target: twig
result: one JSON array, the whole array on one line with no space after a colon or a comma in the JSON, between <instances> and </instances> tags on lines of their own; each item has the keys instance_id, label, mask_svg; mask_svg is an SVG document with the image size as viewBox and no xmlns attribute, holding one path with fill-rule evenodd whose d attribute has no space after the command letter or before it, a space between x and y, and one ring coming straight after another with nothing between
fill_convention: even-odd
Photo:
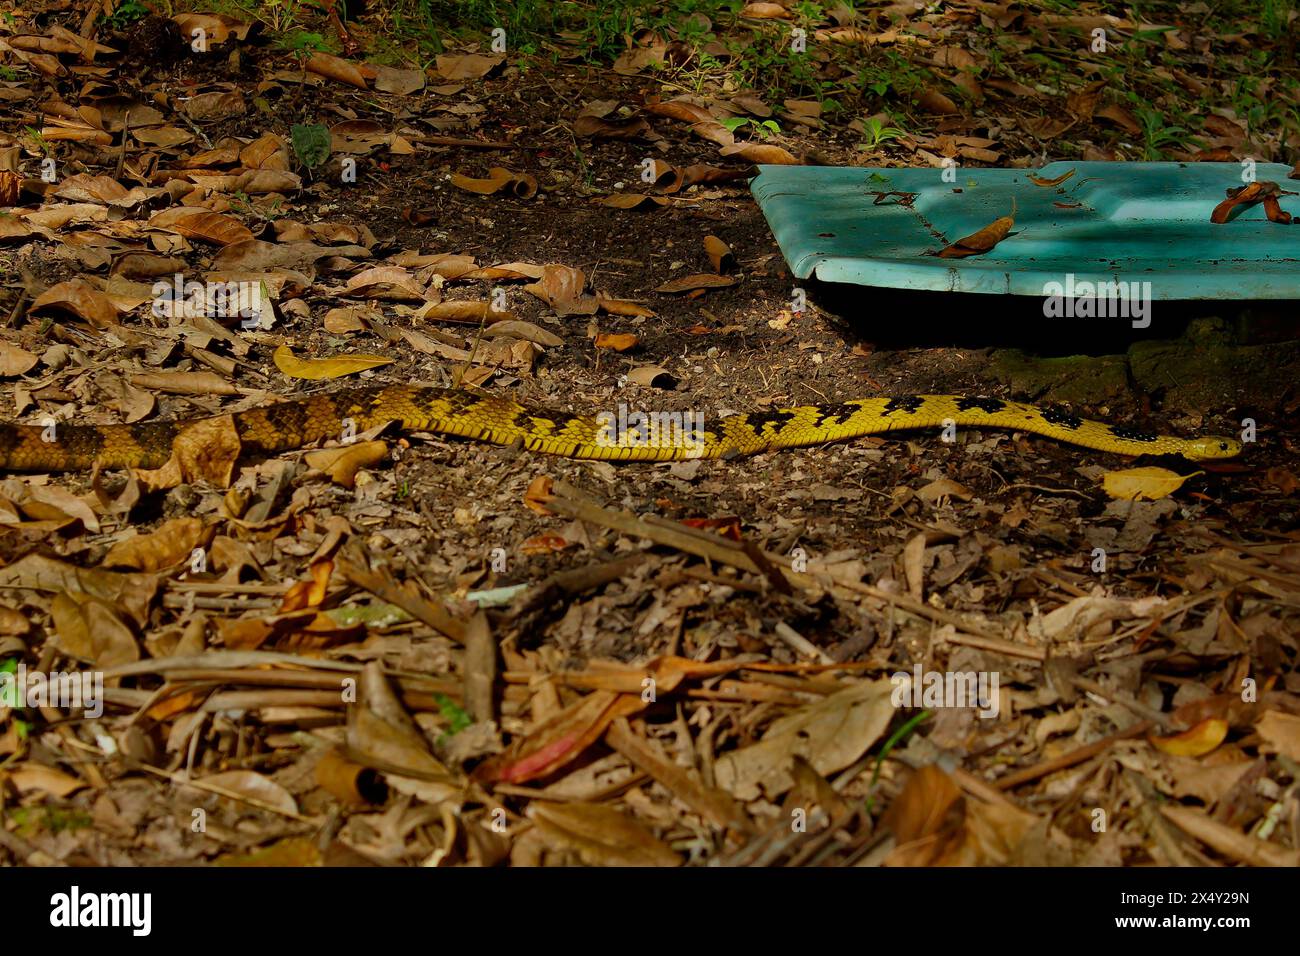
<instances>
[{"instance_id":1,"label":"twig","mask_svg":"<svg viewBox=\"0 0 1300 956\"><path fill-rule=\"evenodd\" d=\"M1083 762L1103 752L1118 741L1142 735L1154 728L1150 721L1141 721L1123 731L1007 776L996 782L995 786L1001 790L1008 790Z\"/></svg>"}]
</instances>

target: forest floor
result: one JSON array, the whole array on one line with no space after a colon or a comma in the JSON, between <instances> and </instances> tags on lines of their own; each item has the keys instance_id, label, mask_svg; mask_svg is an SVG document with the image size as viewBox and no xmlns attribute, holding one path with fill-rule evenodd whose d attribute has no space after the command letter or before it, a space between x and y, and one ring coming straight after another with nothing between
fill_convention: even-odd
<instances>
[{"instance_id":1,"label":"forest floor","mask_svg":"<svg viewBox=\"0 0 1300 956\"><path fill-rule=\"evenodd\" d=\"M359 442L228 462L229 488L216 473L11 475L0 483L0 660L14 679L63 672L102 682L102 712L0 692L0 856L17 863L290 865L853 864L1255 865L1300 862L1300 478L1300 343L1293 303L1155 304L1152 325L1044 319L1038 301L825 287L794 280L747 185L755 164L1040 166L1053 159L1295 162L1300 151L1294 29L1244 28L1157 3L1140 24L1090 5L896 4L850 18L845 7L663 3L646 31L539 34L516 18L495 54L488 22L442 35L435 50L387 11L360 13L343 37L313 8L289 24L233 7L96 22L79 3L1 4L0 171L0 370L8 420L37 426L198 419L355 383L460 383L575 415L633 409L731 414L884 395L967 393L1062 406L1087 417L1164 434L1250 434L1241 458L1218 463L1125 459L1018 432L911 433L735 459L612 465L390 429ZM275 303L260 326L226 315L160 315L155 282L250 282ZM1140 465L1172 470L1173 485L1145 500L1108 496L1105 475ZM947 679L947 694L904 696L898 673ZM968 673L980 699L951 700ZM1092 30L1106 30L1111 51L1089 50ZM791 52L791 28L804 29L808 53Z\"/></svg>"}]
</instances>

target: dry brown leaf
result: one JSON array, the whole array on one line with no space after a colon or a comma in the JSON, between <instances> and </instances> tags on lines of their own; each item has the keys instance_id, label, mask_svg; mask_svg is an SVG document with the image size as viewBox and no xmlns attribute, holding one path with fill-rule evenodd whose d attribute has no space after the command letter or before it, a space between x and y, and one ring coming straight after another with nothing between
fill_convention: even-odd
<instances>
[{"instance_id":1,"label":"dry brown leaf","mask_svg":"<svg viewBox=\"0 0 1300 956\"><path fill-rule=\"evenodd\" d=\"M33 313L49 310L66 312L85 320L96 328L107 328L117 325L119 310L109 297L82 278L74 278L51 287L34 300L29 311Z\"/></svg>"},{"instance_id":2,"label":"dry brown leaf","mask_svg":"<svg viewBox=\"0 0 1300 956\"><path fill-rule=\"evenodd\" d=\"M663 196L633 193L616 193L607 196L595 198L593 202L612 208L623 209L633 209L645 206L652 206L661 207L669 204L670 200Z\"/></svg>"},{"instance_id":3,"label":"dry brown leaf","mask_svg":"<svg viewBox=\"0 0 1300 956\"><path fill-rule=\"evenodd\" d=\"M962 258L988 252L1006 237L1014 226L1014 216L1005 216L997 219L989 225L951 244L940 251L939 256L945 258Z\"/></svg>"},{"instance_id":4,"label":"dry brown leaf","mask_svg":"<svg viewBox=\"0 0 1300 956\"><path fill-rule=\"evenodd\" d=\"M69 655L91 661L100 669L106 669L140 659L140 649L133 633L110 604L85 594L65 591L57 593L49 606L58 646Z\"/></svg>"},{"instance_id":5,"label":"dry brown leaf","mask_svg":"<svg viewBox=\"0 0 1300 956\"><path fill-rule=\"evenodd\" d=\"M355 442L348 445L309 452L303 458L308 466L326 473L333 482L347 488L354 488L357 472L383 460L388 452L388 444L382 441Z\"/></svg>"},{"instance_id":6,"label":"dry brown leaf","mask_svg":"<svg viewBox=\"0 0 1300 956\"><path fill-rule=\"evenodd\" d=\"M222 415L195 422L183 428L173 441L172 456L161 468L150 470L136 469L135 474L138 480L150 490L158 490L200 482L206 482L223 488L228 486L242 447L232 415Z\"/></svg>"},{"instance_id":7,"label":"dry brown leaf","mask_svg":"<svg viewBox=\"0 0 1300 956\"><path fill-rule=\"evenodd\" d=\"M543 300L560 315L592 315L598 310L598 303L595 297L582 295L586 285L586 276L581 270L557 264L549 264L543 267L542 279L524 286L524 290Z\"/></svg>"},{"instance_id":8,"label":"dry brown leaf","mask_svg":"<svg viewBox=\"0 0 1300 956\"><path fill-rule=\"evenodd\" d=\"M68 592L95 597L113 607L121 608L136 624L142 625L147 621L150 607L158 586L158 579L151 574L113 572L95 568L83 568L37 553L30 553L0 570L0 589L34 590L53 593Z\"/></svg>"},{"instance_id":9,"label":"dry brown leaf","mask_svg":"<svg viewBox=\"0 0 1300 956\"><path fill-rule=\"evenodd\" d=\"M683 861L674 851L637 822L614 808L602 804L586 803L548 803L533 801L526 812L548 843L555 847L574 850L583 862L591 866L680 866Z\"/></svg>"},{"instance_id":10,"label":"dry brown leaf","mask_svg":"<svg viewBox=\"0 0 1300 956\"><path fill-rule=\"evenodd\" d=\"M717 760L715 773L717 784L745 802L765 795L770 801L785 792L793 783L790 773L790 758L796 754L802 756L821 774L828 775L845 768L860 758L885 730L896 712L891 699L893 687L888 680L855 684L778 719L769 726L759 742L724 754Z\"/></svg>"},{"instance_id":11,"label":"dry brown leaf","mask_svg":"<svg viewBox=\"0 0 1300 956\"><path fill-rule=\"evenodd\" d=\"M86 782L55 768L32 762L26 762L1 773L14 787L19 794L38 793L61 799L87 786Z\"/></svg>"},{"instance_id":12,"label":"dry brown leaf","mask_svg":"<svg viewBox=\"0 0 1300 956\"><path fill-rule=\"evenodd\" d=\"M731 249L724 241L713 235L707 235L703 241L704 249L715 272L721 274L734 265L734 257Z\"/></svg>"},{"instance_id":13,"label":"dry brown leaf","mask_svg":"<svg viewBox=\"0 0 1300 956\"><path fill-rule=\"evenodd\" d=\"M672 279L655 288L655 292L674 294L693 291L692 290L725 287L733 285L737 282L733 277L710 274L693 274Z\"/></svg>"},{"instance_id":14,"label":"dry brown leaf","mask_svg":"<svg viewBox=\"0 0 1300 956\"><path fill-rule=\"evenodd\" d=\"M1253 728L1263 740L1270 750L1284 755L1293 760L1300 761L1300 716L1272 709L1265 712Z\"/></svg>"},{"instance_id":15,"label":"dry brown leaf","mask_svg":"<svg viewBox=\"0 0 1300 956\"><path fill-rule=\"evenodd\" d=\"M36 365L39 359L37 355L9 342L0 342L0 376L9 377L23 375Z\"/></svg>"},{"instance_id":16,"label":"dry brown leaf","mask_svg":"<svg viewBox=\"0 0 1300 956\"><path fill-rule=\"evenodd\" d=\"M233 770L199 778L204 786L215 790L237 795L263 805L273 807L284 813L296 815L298 811L296 802L288 790L278 783L263 775L250 770Z\"/></svg>"},{"instance_id":17,"label":"dry brown leaf","mask_svg":"<svg viewBox=\"0 0 1300 956\"><path fill-rule=\"evenodd\" d=\"M951 98L935 89L927 88L917 96L916 101L921 108L930 113L941 115L956 115L962 111Z\"/></svg>"},{"instance_id":18,"label":"dry brown leaf","mask_svg":"<svg viewBox=\"0 0 1300 956\"><path fill-rule=\"evenodd\" d=\"M179 207L161 211L149 220L149 225L156 228L166 229L188 238L223 246L253 240L253 234L245 225L235 218L211 211Z\"/></svg>"},{"instance_id":19,"label":"dry brown leaf","mask_svg":"<svg viewBox=\"0 0 1300 956\"><path fill-rule=\"evenodd\" d=\"M1094 118L1104 118L1119 126L1131 135L1139 135L1142 131L1142 127L1130 111L1122 106L1111 104L1094 111Z\"/></svg>"},{"instance_id":20,"label":"dry brown leaf","mask_svg":"<svg viewBox=\"0 0 1300 956\"><path fill-rule=\"evenodd\" d=\"M195 549L208 547L215 533L215 526L209 526L199 517L180 517L165 521L156 531L132 536L115 543L100 564L107 568L121 567L149 572L162 570L190 560Z\"/></svg>"},{"instance_id":21,"label":"dry brown leaf","mask_svg":"<svg viewBox=\"0 0 1300 956\"><path fill-rule=\"evenodd\" d=\"M361 89L367 89L366 79L360 67L353 62L317 50L307 61L304 67L306 71Z\"/></svg>"},{"instance_id":22,"label":"dry brown leaf","mask_svg":"<svg viewBox=\"0 0 1300 956\"><path fill-rule=\"evenodd\" d=\"M509 189L517 198L530 199L536 194L538 187L536 179L530 174L513 172L503 167L491 167L488 178L476 179L457 173L452 175L451 183L458 188L479 194L488 195L494 194L504 189Z\"/></svg>"},{"instance_id":23,"label":"dry brown leaf","mask_svg":"<svg viewBox=\"0 0 1300 956\"><path fill-rule=\"evenodd\" d=\"M749 162L757 164L776 165L799 165L801 161L788 151L781 147L773 144L743 142L724 145L720 151L720 155L728 157L736 156Z\"/></svg>"},{"instance_id":24,"label":"dry brown leaf","mask_svg":"<svg viewBox=\"0 0 1300 956\"><path fill-rule=\"evenodd\" d=\"M439 75L445 79L452 80L477 79L486 76L505 62L505 56L501 55L486 56L477 54L445 54L436 57L436 69Z\"/></svg>"},{"instance_id":25,"label":"dry brown leaf","mask_svg":"<svg viewBox=\"0 0 1300 956\"><path fill-rule=\"evenodd\" d=\"M419 280L404 268L396 266L379 266L364 270L350 278L341 291L343 296L394 301L423 302L430 298L436 299Z\"/></svg>"}]
</instances>

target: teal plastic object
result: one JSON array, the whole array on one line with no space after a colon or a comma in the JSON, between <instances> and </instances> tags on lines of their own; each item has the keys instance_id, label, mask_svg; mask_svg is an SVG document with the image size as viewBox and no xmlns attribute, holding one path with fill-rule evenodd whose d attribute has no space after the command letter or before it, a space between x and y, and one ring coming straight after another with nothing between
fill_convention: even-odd
<instances>
[{"instance_id":1,"label":"teal plastic object","mask_svg":"<svg viewBox=\"0 0 1300 956\"><path fill-rule=\"evenodd\" d=\"M1154 300L1227 299L1300 299L1300 222L1290 225L1267 221L1262 204L1236 209L1229 223L1211 224L1211 213L1248 171L1239 163L1158 163L1056 162L1037 170L825 167L764 165L750 187L795 277L890 288L1036 296L1070 294L1068 283L1150 283L1143 293ZM1016 224L1009 235L988 252L964 258L940 258L933 253L1013 212ZM1300 193L1300 181L1287 178L1291 167L1260 163L1254 167L1254 177ZM1280 206L1300 221L1300 196L1283 196ZM1057 186L1039 186L1029 179L1053 180L1073 170L1073 175Z\"/></svg>"}]
</instances>

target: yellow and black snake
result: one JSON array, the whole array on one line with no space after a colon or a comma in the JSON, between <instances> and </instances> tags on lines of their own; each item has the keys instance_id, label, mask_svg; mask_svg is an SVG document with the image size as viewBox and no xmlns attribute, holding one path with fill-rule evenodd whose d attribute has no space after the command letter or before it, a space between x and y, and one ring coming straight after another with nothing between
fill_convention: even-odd
<instances>
[{"instance_id":1,"label":"yellow and black snake","mask_svg":"<svg viewBox=\"0 0 1300 956\"><path fill-rule=\"evenodd\" d=\"M388 385L344 389L232 414L244 455L275 454L326 439L339 439L390 422L400 422L405 430L431 432L581 459L665 461L699 458L728 458L782 448L816 445L899 430L964 426L1017 429L1092 449L1124 455L1173 454L1196 460L1231 458L1241 452L1241 444L1233 438L1207 437L1188 439L1152 434L1080 418L1066 411L984 397L913 395L859 399L836 404L809 405L728 416L707 421L690 414L664 412L641 416L622 407L596 415L578 415L528 407L508 397L440 387ZM105 467L159 468L170 458L173 440L193 421L160 421L117 425L0 425L0 470L53 472Z\"/></svg>"}]
</instances>

